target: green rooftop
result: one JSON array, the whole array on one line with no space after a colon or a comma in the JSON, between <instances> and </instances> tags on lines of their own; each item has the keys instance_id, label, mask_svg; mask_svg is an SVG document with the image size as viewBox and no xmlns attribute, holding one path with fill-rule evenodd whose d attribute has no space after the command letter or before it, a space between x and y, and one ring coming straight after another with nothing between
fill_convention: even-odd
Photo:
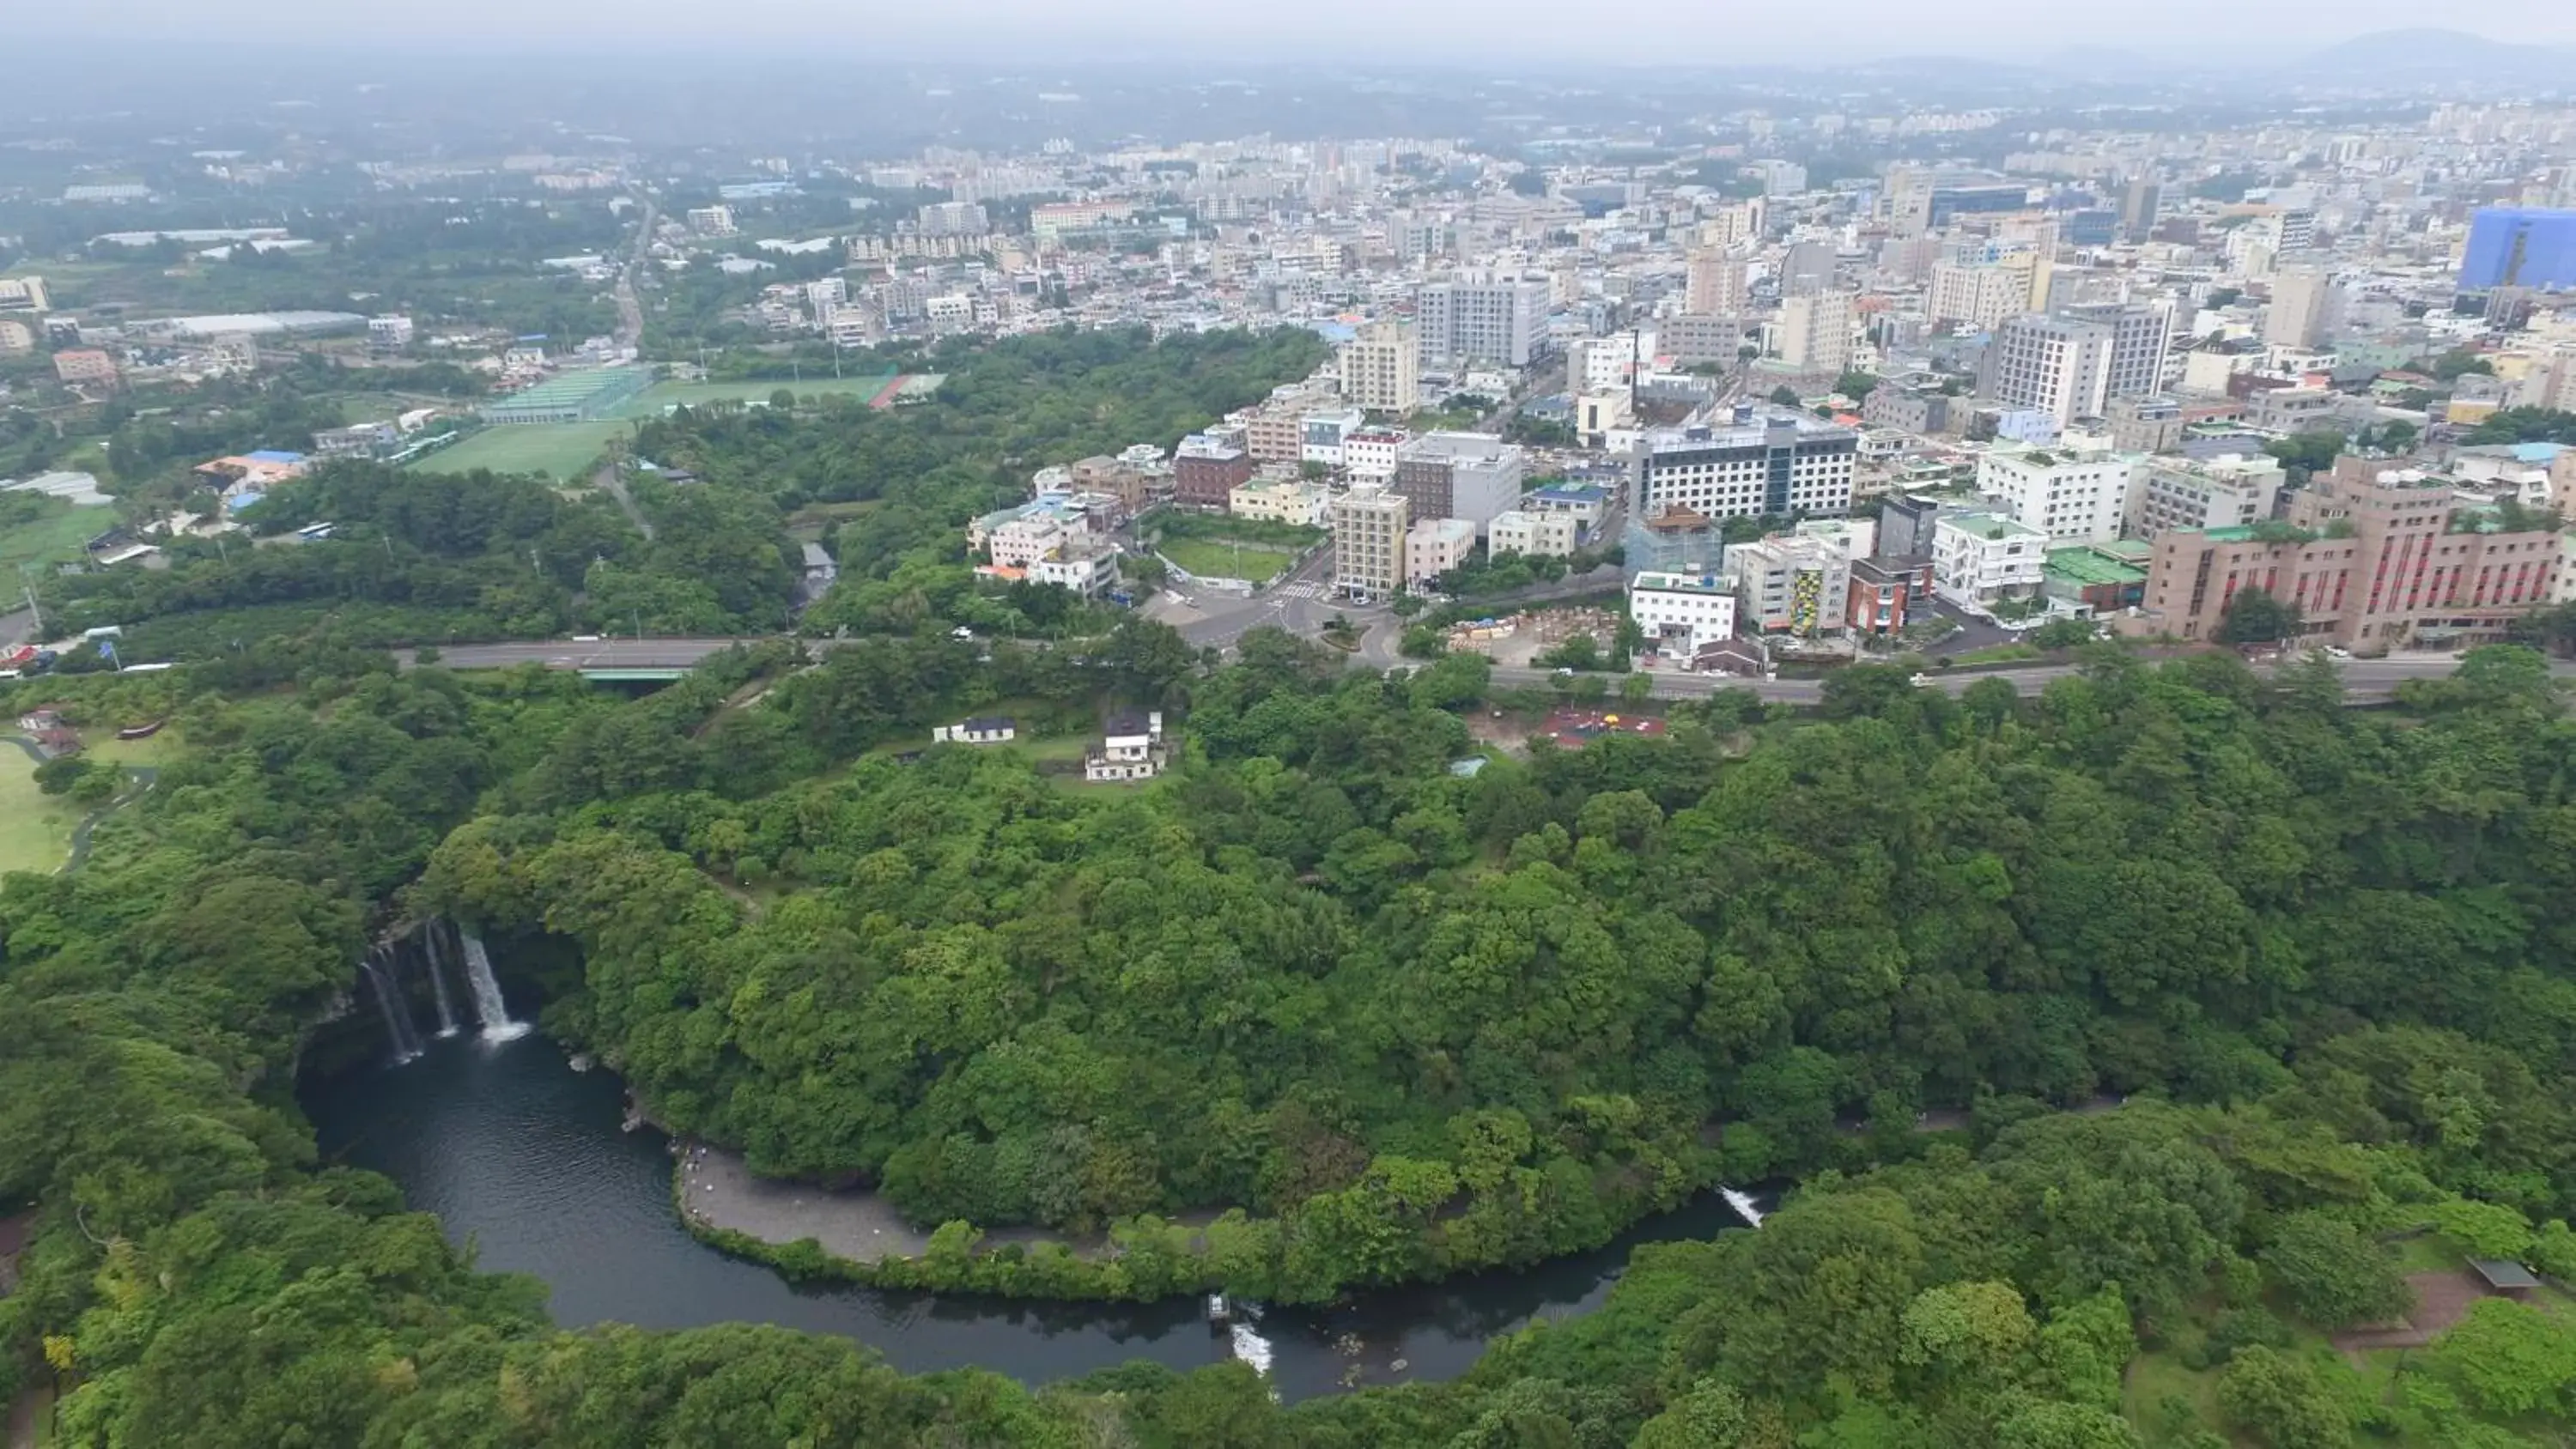
<instances>
[{"instance_id":1,"label":"green rooftop","mask_svg":"<svg viewBox=\"0 0 2576 1449\"><path fill-rule=\"evenodd\" d=\"M2079 586L2141 584L2147 579L2146 571L2111 555L2103 547L2077 546L2050 551L2044 558L2044 572Z\"/></svg>"}]
</instances>

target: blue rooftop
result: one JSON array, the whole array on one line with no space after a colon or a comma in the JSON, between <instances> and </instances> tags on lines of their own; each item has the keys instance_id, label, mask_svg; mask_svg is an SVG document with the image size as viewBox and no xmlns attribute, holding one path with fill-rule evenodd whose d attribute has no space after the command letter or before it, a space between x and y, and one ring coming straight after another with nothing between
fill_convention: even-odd
<instances>
[{"instance_id":1,"label":"blue rooftop","mask_svg":"<svg viewBox=\"0 0 2576 1449\"><path fill-rule=\"evenodd\" d=\"M246 492L235 495L226 501L227 511L239 511L261 501L264 495L259 492Z\"/></svg>"},{"instance_id":2,"label":"blue rooftop","mask_svg":"<svg viewBox=\"0 0 2576 1449\"><path fill-rule=\"evenodd\" d=\"M2566 445L2552 442L2526 442L2512 445L2511 451L2516 460L2524 463L2545 465L2551 463L2566 449Z\"/></svg>"},{"instance_id":3,"label":"blue rooftop","mask_svg":"<svg viewBox=\"0 0 2576 1449\"><path fill-rule=\"evenodd\" d=\"M280 450L256 450L244 455L250 460L261 463L283 465L297 464L305 461L305 455L299 452Z\"/></svg>"},{"instance_id":4,"label":"blue rooftop","mask_svg":"<svg viewBox=\"0 0 2576 1449\"><path fill-rule=\"evenodd\" d=\"M1601 502L1606 495L1601 485L1560 481L1541 486L1533 491L1533 495L1553 500L1584 502Z\"/></svg>"}]
</instances>

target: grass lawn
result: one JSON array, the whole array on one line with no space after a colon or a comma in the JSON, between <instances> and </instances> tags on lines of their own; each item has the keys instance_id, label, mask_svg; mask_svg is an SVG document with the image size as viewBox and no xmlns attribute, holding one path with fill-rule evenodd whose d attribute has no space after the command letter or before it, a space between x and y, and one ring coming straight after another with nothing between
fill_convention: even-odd
<instances>
[{"instance_id":1,"label":"grass lawn","mask_svg":"<svg viewBox=\"0 0 2576 1449\"><path fill-rule=\"evenodd\" d=\"M2008 643L1971 651L1951 657L1956 665L1992 664L2040 659L2044 654L2038 647L2025 643Z\"/></svg>"},{"instance_id":2,"label":"grass lawn","mask_svg":"<svg viewBox=\"0 0 2576 1449\"><path fill-rule=\"evenodd\" d=\"M1229 543L1200 540L1166 539L1158 550L1175 564L1194 575L1219 578L1246 578L1258 585L1272 580L1290 564L1294 555L1284 551L1247 544L1239 547Z\"/></svg>"},{"instance_id":3,"label":"grass lawn","mask_svg":"<svg viewBox=\"0 0 2576 1449\"><path fill-rule=\"evenodd\" d=\"M72 832L86 811L63 797L42 795L34 780L35 763L16 744L0 744L0 873L11 871L52 872L68 859Z\"/></svg>"},{"instance_id":4,"label":"grass lawn","mask_svg":"<svg viewBox=\"0 0 2576 1449\"><path fill-rule=\"evenodd\" d=\"M31 523L0 528L0 579L5 579L7 588L14 596L18 566L80 560L86 540L115 526L118 517L113 509L104 507L77 507L59 500L48 500L44 516Z\"/></svg>"},{"instance_id":5,"label":"grass lawn","mask_svg":"<svg viewBox=\"0 0 2576 1449\"><path fill-rule=\"evenodd\" d=\"M628 423L608 420L582 423L490 426L458 443L404 465L409 471L461 473L481 468L504 473L543 473L561 482L583 482L609 440L628 431Z\"/></svg>"}]
</instances>

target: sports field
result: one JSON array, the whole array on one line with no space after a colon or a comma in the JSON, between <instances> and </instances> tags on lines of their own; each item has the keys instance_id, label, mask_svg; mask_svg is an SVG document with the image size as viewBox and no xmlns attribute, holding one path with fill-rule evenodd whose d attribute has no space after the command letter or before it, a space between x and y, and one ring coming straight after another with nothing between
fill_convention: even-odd
<instances>
[{"instance_id":1,"label":"sports field","mask_svg":"<svg viewBox=\"0 0 2576 1449\"><path fill-rule=\"evenodd\" d=\"M658 382L617 408L617 418L578 423L501 425L488 427L463 441L404 465L413 471L458 473L483 468L498 472L546 473L562 483L583 480L609 440L632 428L632 421L659 417L667 407L734 400L765 400L783 387L801 400L840 395L872 400L889 391L899 380L895 375L881 374L863 377L711 383Z\"/></svg>"},{"instance_id":2,"label":"sports field","mask_svg":"<svg viewBox=\"0 0 2576 1449\"><path fill-rule=\"evenodd\" d=\"M580 423L490 426L462 441L404 465L409 471L459 473L482 469L506 473L544 473L561 482L581 481L604 450L608 441L628 431L630 424L615 419Z\"/></svg>"},{"instance_id":3,"label":"sports field","mask_svg":"<svg viewBox=\"0 0 2576 1449\"><path fill-rule=\"evenodd\" d=\"M24 870L48 873L60 867L68 857L73 830L86 810L63 797L42 795L34 779L35 761L13 740L0 743L0 872Z\"/></svg>"},{"instance_id":4,"label":"sports field","mask_svg":"<svg viewBox=\"0 0 2576 1449\"><path fill-rule=\"evenodd\" d=\"M1237 546L1228 542L1190 539L1165 539L1158 550L1173 563L1194 575L1217 578L1245 578L1257 585L1266 583L1289 566L1294 556L1284 551L1249 545Z\"/></svg>"}]
</instances>

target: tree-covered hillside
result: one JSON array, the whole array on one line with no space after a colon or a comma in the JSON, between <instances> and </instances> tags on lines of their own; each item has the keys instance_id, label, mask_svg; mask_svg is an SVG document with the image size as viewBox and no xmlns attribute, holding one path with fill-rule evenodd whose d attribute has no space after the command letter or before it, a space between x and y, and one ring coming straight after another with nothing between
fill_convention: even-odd
<instances>
[{"instance_id":1,"label":"tree-covered hillside","mask_svg":"<svg viewBox=\"0 0 2576 1449\"><path fill-rule=\"evenodd\" d=\"M24 1210L34 1235L0 1313L0 1386L61 1385L60 1442L83 1445L1638 1446L2088 1449L2555 1444L2576 1412L2576 1335L2559 1289L2480 1303L2413 1353L2328 1345L2476 1255L2576 1275L2576 964L2560 906L2576 873L2570 722L2536 655L2495 649L2383 711L2349 711L2322 663L2268 686L2223 657L2148 667L2111 653L2029 702L1991 681L1955 700L1868 668L1837 679L1820 719L1772 719L1739 696L1684 710L1666 739L1624 737L1451 775L1485 682L1468 659L1395 681L1353 675L1275 635L1213 673L1165 632L1137 626L1078 647L975 655L942 639L851 646L804 670L782 651L726 658L663 694L625 703L536 671L465 678L354 653L7 685L11 712L47 698L87 726L170 715L188 747L74 872L0 885L0 1214ZM918 1213L1080 1225L1200 1204L1250 1208L1221 1262L1194 1268L1285 1297L1563 1250L1719 1175L1804 1182L1761 1232L1647 1251L1602 1312L1502 1343L1469 1378L1280 1408L1241 1364L1185 1376L1138 1368L1035 1391L983 1372L902 1379L854 1345L769 1329L556 1331L527 1282L480 1275L379 1178L320 1170L288 1088L299 1041L349 987L372 920L437 906L578 943L585 966L546 1024L611 1056L661 1110L782 1170L875 1181ZM1069 788L1023 755L940 748L902 764L924 723L996 704L1071 726L1111 699L1164 706L1186 748L1172 779L1118 794Z\"/></svg>"}]
</instances>

